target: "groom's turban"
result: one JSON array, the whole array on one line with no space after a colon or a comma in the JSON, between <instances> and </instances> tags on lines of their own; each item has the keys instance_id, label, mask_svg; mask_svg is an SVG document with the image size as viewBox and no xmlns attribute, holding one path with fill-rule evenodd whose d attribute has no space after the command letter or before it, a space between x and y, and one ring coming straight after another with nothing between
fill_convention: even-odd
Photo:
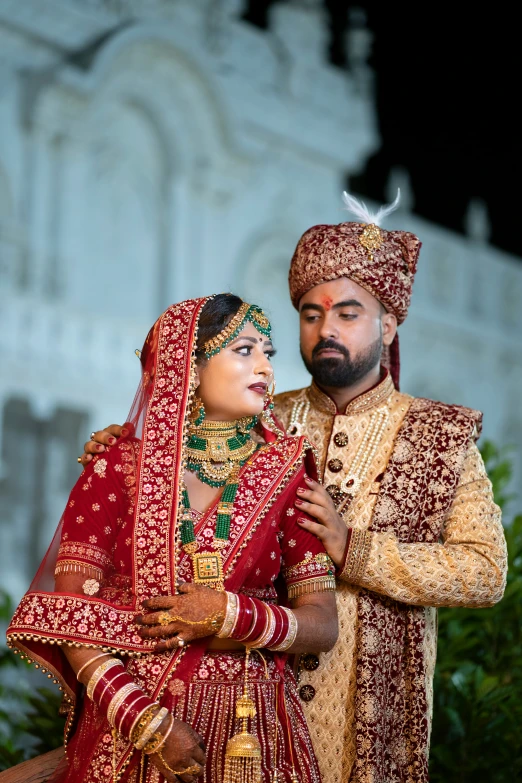
<instances>
[{"instance_id":1,"label":"groom's turban","mask_svg":"<svg viewBox=\"0 0 522 783\"><path fill-rule=\"evenodd\" d=\"M395 315L399 324L405 320L411 298L412 288L421 242L414 234L403 231L386 231L373 224L346 222L335 225L321 224L308 229L299 240L292 259L289 276L290 293L293 305L297 308L301 297L309 290L317 285L346 276L357 283L383 304L387 311Z\"/></svg>"},{"instance_id":2,"label":"groom's turban","mask_svg":"<svg viewBox=\"0 0 522 783\"><path fill-rule=\"evenodd\" d=\"M297 310L302 296L317 285L343 277L349 278L365 289L383 305L387 311L395 315L399 325L405 320L408 311L421 243L414 234L400 230L386 231L376 224L397 207L399 200L399 193L393 205L381 209L374 215L365 206L345 193L345 203L363 222L346 222L335 225L327 224L316 225L306 231L299 240L291 262L289 277L290 294L293 305ZM398 389L400 363L399 358L398 335L383 357L383 363L390 368L395 383Z\"/></svg>"}]
</instances>

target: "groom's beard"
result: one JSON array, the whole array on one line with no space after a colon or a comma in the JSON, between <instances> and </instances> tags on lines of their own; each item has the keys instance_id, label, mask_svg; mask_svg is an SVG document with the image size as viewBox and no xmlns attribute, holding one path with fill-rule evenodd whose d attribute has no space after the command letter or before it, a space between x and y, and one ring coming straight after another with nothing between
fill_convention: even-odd
<instances>
[{"instance_id":1,"label":"groom's beard","mask_svg":"<svg viewBox=\"0 0 522 783\"><path fill-rule=\"evenodd\" d=\"M381 334L367 349L356 356L352 359L348 350L343 346L330 339L321 340L313 349L311 361L306 358L301 348L301 356L308 371L319 386L334 388L350 387L361 380L379 363L383 347ZM340 352L343 358L323 358L317 357L318 352L326 348L331 348Z\"/></svg>"}]
</instances>

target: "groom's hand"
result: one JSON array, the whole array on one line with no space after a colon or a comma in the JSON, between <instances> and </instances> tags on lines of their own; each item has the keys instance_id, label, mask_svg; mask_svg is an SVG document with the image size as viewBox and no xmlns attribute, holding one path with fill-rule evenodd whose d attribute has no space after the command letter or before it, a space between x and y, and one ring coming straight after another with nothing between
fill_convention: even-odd
<instances>
[{"instance_id":1,"label":"groom's hand","mask_svg":"<svg viewBox=\"0 0 522 783\"><path fill-rule=\"evenodd\" d=\"M306 476L305 481L309 489L297 488L296 509L305 512L317 521L312 521L305 518L298 519L299 526L317 536L322 542L329 556L338 568L344 560L348 531L346 524L337 511L330 496L324 487Z\"/></svg>"}]
</instances>

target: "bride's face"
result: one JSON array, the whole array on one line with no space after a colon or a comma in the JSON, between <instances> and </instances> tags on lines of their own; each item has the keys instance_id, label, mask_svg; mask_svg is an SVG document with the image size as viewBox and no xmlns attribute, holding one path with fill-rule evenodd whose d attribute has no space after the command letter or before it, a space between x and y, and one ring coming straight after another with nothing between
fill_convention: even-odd
<instances>
[{"instance_id":1,"label":"bride's face","mask_svg":"<svg viewBox=\"0 0 522 783\"><path fill-rule=\"evenodd\" d=\"M231 421L246 416L258 415L263 411L265 393L273 378L273 370L271 361L274 351L271 340L258 332L252 323L248 322L236 339L202 365L197 368L197 378L199 382L197 393L204 403L207 419L217 421Z\"/></svg>"}]
</instances>

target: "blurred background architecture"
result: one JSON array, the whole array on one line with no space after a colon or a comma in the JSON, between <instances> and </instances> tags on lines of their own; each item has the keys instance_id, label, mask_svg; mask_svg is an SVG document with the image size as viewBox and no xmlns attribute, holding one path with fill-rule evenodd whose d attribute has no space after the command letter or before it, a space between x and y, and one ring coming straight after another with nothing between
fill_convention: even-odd
<instances>
[{"instance_id":1,"label":"blurred background architecture","mask_svg":"<svg viewBox=\"0 0 522 783\"><path fill-rule=\"evenodd\" d=\"M168 304L191 296L231 290L263 306L273 319L278 354L275 363L279 391L309 383L298 352L298 323L287 294L287 268L298 237L310 224L345 220L340 193L379 153L381 138L376 112L374 74L368 63L372 38L361 7L350 14L343 34L351 70L333 65L329 56L329 31L323 3L310 1L271 3L265 29L248 22L247 2L225 0L0 0L0 463L0 584L18 598L26 587L52 535L78 470L76 457L92 429L125 419L140 373L135 353L154 320ZM485 435L499 442L522 442L522 310L522 266L515 257L489 244L489 216L482 200L469 202L464 232L455 232L417 215L408 169L396 166L390 169L385 195L392 200L399 185L403 194L401 209L386 225L415 231L424 242L410 316L401 330L403 391L476 407L485 412Z\"/></svg>"}]
</instances>

